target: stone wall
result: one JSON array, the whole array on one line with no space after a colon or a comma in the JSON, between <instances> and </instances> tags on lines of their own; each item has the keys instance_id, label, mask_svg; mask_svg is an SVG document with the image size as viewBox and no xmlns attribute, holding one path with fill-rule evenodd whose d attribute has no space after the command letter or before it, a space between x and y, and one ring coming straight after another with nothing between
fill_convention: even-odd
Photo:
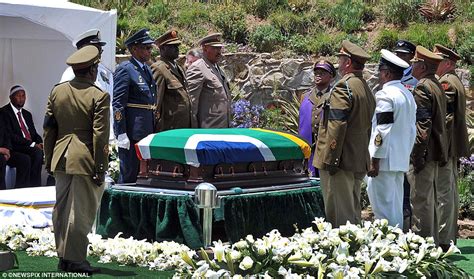
<instances>
[{"instance_id":1,"label":"stone wall","mask_svg":"<svg viewBox=\"0 0 474 279\"><path fill-rule=\"evenodd\" d=\"M266 53L259 54L253 53L235 53L225 55L221 65L227 76L237 87L242 95L253 103L265 105L272 102L275 98L274 94L278 94L286 98L292 93L300 94L310 88L313 83L314 76L312 68L313 62L309 60L284 58L286 59L274 59L270 54ZM370 88L374 88L377 83L377 64L367 64L364 70L364 77L368 82ZM470 71L460 68L457 72L466 88L469 88L470 80Z\"/></svg>"}]
</instances>

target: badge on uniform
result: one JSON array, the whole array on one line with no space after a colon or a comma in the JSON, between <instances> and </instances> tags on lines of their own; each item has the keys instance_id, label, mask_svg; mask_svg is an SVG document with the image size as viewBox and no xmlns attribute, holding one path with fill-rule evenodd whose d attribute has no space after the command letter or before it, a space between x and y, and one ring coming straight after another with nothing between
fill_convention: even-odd
<instances>
[{"instance_id":1,"label":"badge on uniform","mask_svg":"<svg viewBox=\"0 0 474 279\"><path fill-rule=\"evenodd\" d=\"M141 75L139 75L138 78L138 82L140 83L144 83L144 81Z\"/></svg>"},{"instance_id":2,"label":"badge on uniform","mask_svg":"<svg viewBox=\"0 0 474 279\"><path fill-rule=\"evenodd\" d=\"M122 115L120 111L116 111L114 115L115 120L117 121L121 121L122 119Z\"/></svg>"},{"instance_id":3,"label":"badge on uniform","mask_svg":"<svg viewBox=\"0 0 474 279\"><path fill-rule=\"evenodd\" d=\"M335 139L333 139L330 145L331 150L335 150L336 149L337 143Z\"/></svg>"},{"instance_id":4,"label":"badge on uniform","mask_svg":"<svg viewBox=\"0 0 474 279\"><path fill-rule=\"evenodd\" d=\"M374 140L374 142L375 146L379 146L382 145L383 142L382 137L380 134L377 134Z\"/></svg>"}]
</instances>

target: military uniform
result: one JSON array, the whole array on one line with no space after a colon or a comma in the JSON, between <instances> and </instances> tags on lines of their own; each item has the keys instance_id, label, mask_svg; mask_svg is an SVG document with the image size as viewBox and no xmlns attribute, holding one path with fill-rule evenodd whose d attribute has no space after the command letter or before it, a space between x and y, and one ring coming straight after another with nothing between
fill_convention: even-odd
<instances>
[{"instance_id":1,"label":"military uniform","mask_svg":"<svg viewBox=\"0 0 474 279\"><path fill-rule=\"evenodd\" d=\"M152 64L151 68L153 73L153 77L156 82L158 111L155 126L155 132L165 131L170 129L187 128L191 128L191 106L187 89L186 75L182 67L176 61L172 61L162 56L156 63ZM169 30L154 42L160 47L167 45L178 45L181 43L177 37L177 32L174 30Z\"/></svg>"},{"instance_id":2,"label":"military uniform","mask_svg":"<svg viewBox=\"0 0 474 279\"><path fill-rule=\"evenodd\" d=\"M335 227L344 224L348 221L354 224L360 223L361 219L360 192L362 181L367 172L369 165L369 157L368 146L371 128L371 121L375 106L374 97L362 75L362 71L355 71L344 75L335 85L331 91L328 101L324 109L323 121L320 125L316 147L316 154L313 164L320 172L325 207L326 219ZM363 49L345 40L339 55L345 55L364 63L370 57Z\"/></svg>"},{"instance_id":3,"label":"military uniform","mask_svg":"<svg viewBox=\"0 0 474 279\"><path fill-rule=\"evenodd\" d=\"M370 174L367 181L367 193L376 219L387 219L389 225L403 227L403 215L404 173L408 171L411 151L414 143L416 132L416 105L412 93L398 80L392 80L384 83L382 89L375 94L376 102L376 107L372 122L372 130L369 145L369 150L372 160L378 160L378 175ZM382 57L379 66L400 73L408 67L407 63L393 53L383 49L381 53Z\"/></svg>"},{"instance_id":4,"label":"military uniform","mask_svg":"<svg viewBox=\"0 0 474 279\"><path fill-rule=\"evenodd\" d=\"M56 181L56 202L53 212L53 222L56 245L61 267L64 271L88 272L92 270L86 261L88 241L87 235L91 230L102 194L104 190L103 180L108 164L108 146L110 122L109 114L110 106L110 96L95 86L92 81L82 77L76 77L71 81L59 84L54 87L48 99L44 125L44 147L47 170L54 173ZM67 64L76 69L95 67L100 60L99 50L93 46L87 46L77 51L67 59ZM64 268L64 261L72 263Z\"/></svg>"},{"instance_id":5,"label":"military uniform","mask_svg":"<svg viewBox=\"0 0 474 279\"><path fill-rule=\"evenodd\" d=\"M308 167L309 170L313 176L319 176L319 174L312 164L314 156L315 149L320 122L321 122L323 106L329 95L330 89L330 83L328 87L320 91L316 86L304 94L299 111L299 120L298 131L299 135L307 141L311 146L312 151L309 160L310 163ZM314 71L321 69L329 73L334 78L336 74L336 70L331 64L323 60L315 64Z\"/></svg>"},{"instance_id":6,"label":"military uniform","mask_svg":"<svg viewBox=\"0 0 474 279\"><path fill-rule=\"evenodd\" d=\"M439 235L441 245L447 248L452 240L456 243L458 213L459 207L459 198L457 182L457 177L458 173L457 164L460 157L469 156L469 145L465 115L466 109L466 98L464 86L454 70L447 72L438 79L446 93L447 101L446 129L448 144L448 160L446 166L440 166L438 174L439 187L437 191L440 230ZM449 59L454 62L460 59L459 55L442 45L436 44L434 52L445 59Z\"/></svg>"},{"instance_id":7,"label":"military uniform","mask_svg":"<svg viewBox=\"0 0 474 279\"><path fill-rule=\"evenodd\" d=\"M139 162L134 147L136 143L148 135L154 132L155 115L156 105L156 85L153 79L151 70L149 66L140 62L133 57L128 61L122 62L117 68L114 74L114 91L112 104L113 108L114 122L114 132L119 144L120 172L119 179L119 183L132 183L136 182L139 169ZM142 29L127 39L126 43L127 47L133 44L151 45L154 41L150 38L146 29ZM122 142L129 142L129 146L122 145Z\"/></svg>"},{"instance_id":8,"label":"military uniform","mask_svg":"<svg viewBox=\"0 0 474 279\"><path fill-rule=\"evenodd\" d=\"M230 127L231 115L231 93L227 79L217 63L211 63L205 56L192 64L187 71L188 90L191 103L192 119L191 124L193 128L226 128ZM217 33L201 39L200 46L206 45L218 47L222 47L221 34Z\"/></svg>"},{"instance_id":9,"label":"military uniform","mask_svg":"<svg viewBox=\"0 0 474 279\"><path fill-rule=\"evenodd\" d=\"M417 106L416 124L417 128L417 133L415 142L411 156L411 162L414 166L407 175L411 185L411 201L413 208L413 231L424 237L433 236L437 244L439 227L438 222L437 197L437 181L438 165L447 163L447 144L445 119L446 115L446 97L443 89L434 74L429 74L420 79L413 92ZM413 62L422 61L426 61L434 65L438 65L442 58L421 46L417 46L416 54Z\"/></svg>"}]
</instances>

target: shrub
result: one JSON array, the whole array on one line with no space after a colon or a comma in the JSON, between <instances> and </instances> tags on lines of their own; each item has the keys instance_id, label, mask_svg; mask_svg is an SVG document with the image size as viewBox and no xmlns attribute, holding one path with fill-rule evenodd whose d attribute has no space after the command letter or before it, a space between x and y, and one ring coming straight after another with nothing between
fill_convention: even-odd
<instances>
[{"instance_id":1,"label":"shrub","mask_svg":"<svg viewBox=\"0 0 474 279\"><path fill-rule=\"evenodd\" d=\"M227 5L221 7L217 10L212 18L213 23L221 30L225 39L234 41L240 43L244 43L247 38L247 33L248 33L245 20L246 15L242 7L238 5Z\"/></svg>"},{"instance_id":2,"label":"shrub","mask_svg":"<svg viewBox=\"0 0 474 279\"><path fill-rule=\"evenodd\" d=\"M448 47L452 47L452 44L449 39L448 35L448 31L453 25L445 24L434 25L432 24L420 24L416 24L410 25L406 31L401 33L399 37L410 41L416 45L422 45L428 49L432 49L435 43L439 43Z\"/></svg>"},{"instance_id":3,"label":"shrub","mask_svg":"<svg viewBox=\"0 0 474 279\"><path fill-rule=\"evenodd\" d=\"M259 52L271 52L275 50L285 42L285 38L278 29L271 25L260 25L254 30L250 36L250 42L253 47Z\"/></svg>"},{"instance_id":4,"label":"shrub","mask_svg":"<svg viewBox=\"0 0 474 279\"><path fill-rule=\"evenodd\" d=\"M288 42L288 47L295 52L299 54L310 53L311 53L311 51L309 47L308 38L305 36L298 34L294 34L296 35L291 36Z\"/></svg>"},{"instance_id":5,"label":"shrub","mask_svg":"<svg viewBox=\"0 0 474 279\"><path fill-rule=\"evenodd\" d=\"M162 21L167 19L170 14L170 11L168 5L162 0L156 0L147 7L147 18L150 23L159 23Z\"/></svg>"},{"instance_id":6,"label":"shrub","mask_svg":"<svg viewBox=\"0 0 474 279\"><path fill-rule=\"evenodd\" d=\"M391 50L392 49L396 46L396 43L398 39L398 33L396 30L388 29L383 29L378 35L375 41L375 46L376 50L385 49Z\"/></svg>"},{"instance_id":7,"label":"shrub","mask_svg":"<svg viewBox=\"0 0 474 279\"><path fill-rule=\"evenodd\" d=\"M373 11L365 4L361 0L353 1L347 0L343 0L343 1L333 6L330 11L329 15L329 19L332 25L345 32L350 33L359 30L362 26L364 22L367 22L372 20L374 16Z\"/></svg>"},{"instance_id":8,"label":"shrub","mask_svg":"<svg viewBox=\"0 0 474 279\"><path fill-rule=\"evenodd\" d=\"M384 17L386 22L401 26L406 26L410 22L419 20L420 18L418 10L419 7L423 1L421 0L387 0L383 5Z\"/></svg>"},{"instance_id":9,"label":"shrub","mask_svg":"<svg viewBox=\"0 0 474 279\"><path fill-rule=\"evenodd\" d=\"M474 25L472 25L467 28L464 29L459 35L459 39L457 45L458 45L457 49L458 53L462 58L462 61L470 65L474 65ZM474 79L474 76L472 72L471 71L471 75Z\"/></svg>"},{"instance_id":10,"label":"shrub","mask_svg":"<svg viewBox=\"0 0 474 279\"><path fill-rule=\"evenodd\" d=\"M283 122L282 112L281 109L277 108L266 108L261 114L259 126L260 127L266 129L268 129L280 131L286 131L284 125L282 124Z\"/></svg>"},{"instance_id":11,"label":"shrub","mask_svg":"<svg viewBox=\"0 0 474 279\"><path fill-rule=\"evenodd\" d=\"M178 27L187 28L193 28L203 23L204 22L208 22L210 19L209 5L197 2L193 2L189 5L185 5L181 6L177 9L177 13L176 17L175 22Z\"/></svg>"},{"instance_id":12,"label":"shrub","mask_svg":"<svg viewBox=\"0 0 474 279\"><path fill-rule=\"evenodd\" d=\"M312 23L306 16L298 15L290 11L282 10L278 10L271 14L269 17L272 25L280 29L283 34L287 36L291 34L299 33L301 34L305 34L308 28Z\"/></svg>"},{"instance_id":13,"label":"shrub","mask_svg":"<svg viewBox=\"0 0 474 279\"><path fill-rule=\"evenodd\" d=\"M288 6L288 1L286 0L254 0L252 5L248 5L248 11L262 19L265 18L275 10L279 8L287 8Z\"/></svg>"},{"instance_id":14,"label":"shrub","mask_svg":"<svg viewBox=\"0 0 474 279\"><path fill-rule=\"evenodd\" d=\"M288 0L288 5L292 12L299 13L303 12L308 11L313 8L313 4L312 1L304 0Z\"/></svg>"}]
</instances>

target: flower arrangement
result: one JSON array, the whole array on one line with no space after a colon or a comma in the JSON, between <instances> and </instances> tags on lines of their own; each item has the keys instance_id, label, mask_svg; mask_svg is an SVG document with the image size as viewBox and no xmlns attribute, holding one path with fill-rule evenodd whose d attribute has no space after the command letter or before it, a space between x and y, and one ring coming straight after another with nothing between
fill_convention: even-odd
<instances>
[{"instance_id":1,"label":"flower arrangement","mask_svg":"<svg viewBox=\"0 0 474 279\"><path fill-rule=\"evenodd\" d=\"M261 119L261 114L264 110L264 107L260 105L252 105L248 100L240 99L232 104L233 119L231 122L231 127L242 128L248 128L259 127Z\"/></svg>"},{"instance_id":2,"label":"flower arrangement","mask_svg":"<svg viewBox=\"0 0 474 279\"><path fill-rule=\"evenodd\" d=\"M118 180L120 168L119 169L120 163L120 162L118 154L118 148L116 140L115 140L109 144L109 162L108 166L107 175L115 182L119 181Z\"/></svg>"},{"instance_id":3,"label":"flower arrangement","mask_svg":"<svg viewBox=\"0 0 474 279\"><path fill-rule=\"evenodd\" d=\"M312 227L303 230L290 237L284 237L275 229L260 239L249 235L244 239L231 245L216 241L212 247L213 255L212 260L202 248L199 261L196 252L184 245L173 242L150 242L128 238L122 238L120 233L112 239L103 239L100 235L88 234L89 242L88 255L99 257L99 262L116 262L120 264L147 267L153 270L175 270L175 278L191 277L196 278L270 278L274 277L297 278L374 278L387 277L430 278L434 276L441 278L470 278L467 274L449 261L448 256L461 251L452 243L446 254L434 244L433 238L423 238L411 232L404 234L399 228L388 226L387 220L377 220L372 223L367 221L361 226L348 223L335 229L322 218L316 218ZM7 225L0 227L0 245L6 245L13 250L26 250L28 255L53 257L57 256L55 249L54 236L50 229L35 229L24 226Z\"/></svg>"},{"instance_id":4,"label":"flower arrangement","mask_svg":"<svg viewBox=\"0 0 474 279\"><path fill-rule=\"evenodd\" d=\"M226 245L219 241L215 242L212 248L215 256L211 260L202 249L201 254L202 260L198 261L188 258L184 259L190 268L183 273L176 274L176 277L242 278L249 276L257 278L270 278L274 277L297 278L357 278L398 276L403 277L429 278L436 275L440 278L469 278L465 272L458 268L447 259L449 255L460 252L458 248L452 244L448 252L443 253L442 249L436 246L432 237L423 238L411 232L404 234L401 229L389 226L387 220L377 220L372 223L367 221L361 226L348 223L336 229L332 228L330 223L324 222L324 218L315 218L314 226L303 230L290 237L283 237L277 230L273 230L261 239L255 239L250 235L244 239L231 245Z\"/></svg>"}]
</instances>

